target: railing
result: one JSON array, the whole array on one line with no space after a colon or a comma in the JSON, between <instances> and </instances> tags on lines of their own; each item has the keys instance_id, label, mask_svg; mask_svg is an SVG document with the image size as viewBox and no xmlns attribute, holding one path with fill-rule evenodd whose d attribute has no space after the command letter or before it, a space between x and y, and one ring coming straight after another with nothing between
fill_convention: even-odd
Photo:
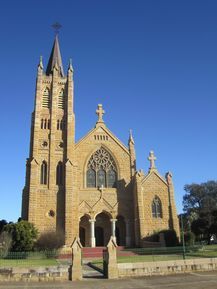
<instances>
[{"instance_id":1,"label":"railing","mask_svg":"<svg viewBox=\"0 0 217 289\"><path fill-rule=\"evenodd\" d=\"M146 248L138 248L126 249L121 251L117 251L117 257L118 263L139 262L163 261L174 260L186 259L201 258L212 258L217 257L217 245L212 246L195 246L185 247L185 249L183 252L183 247L168 247Z\"/></svg>"},{"instance_id":2,"label":"railing","mask_svg":"<svg viewBox=\"0 0 217 289\"><path fill-rule=\"evenodd\" d=\"M69 265L71 264L71 254L67 253L59 252L55 250L56 251L51 251L29 252L8 252L8 254L4 257L0 257L0 268L13 267L29 267L48 266Z\"/></svg>"}]
</instances>

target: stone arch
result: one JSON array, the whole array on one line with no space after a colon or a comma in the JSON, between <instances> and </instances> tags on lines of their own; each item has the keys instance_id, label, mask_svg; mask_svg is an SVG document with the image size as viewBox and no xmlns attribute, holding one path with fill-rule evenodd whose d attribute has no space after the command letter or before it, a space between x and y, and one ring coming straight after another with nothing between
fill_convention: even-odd
<instances>
[{"instance_id":1,"label":"stone arch","mask_svg":"<svg viewBox=\"0 0 217 289\"><path fill-rule=\"evenodd\" d=\"M96 222L95 223L95 232L96 246L105 246L108 244L111 234L111 221L110 223L111 218L109 217L111 217L110 213L106 212L107 211L103 211L99 213L98 213L95 218Z\"/></svg>"},{"instance_id":2,"label":"stone arch","mask_svg":"<svg viewBox=\"0 0 217 289\"><path fill-rule=\"evenodd\" d=\"M80 218L79 227L79 235L80 241L83 247L87 247L90 246L90 225L89 221L90 219L89 215L85 214Z\"/></svg>"}]
</instances>

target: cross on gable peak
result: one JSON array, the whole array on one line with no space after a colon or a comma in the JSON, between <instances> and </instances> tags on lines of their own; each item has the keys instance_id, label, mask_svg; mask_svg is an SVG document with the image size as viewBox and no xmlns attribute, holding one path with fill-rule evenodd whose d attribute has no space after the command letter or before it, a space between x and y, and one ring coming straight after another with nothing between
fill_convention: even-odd
<instances>
[{"instance_id":1,"label":"cross on gable peak","mask_svg":"<svg viewBox=\"0 0 217 289\"><path fill-rule=\"evenodd\" d=\"M102 104L98 104L98 109L96 111L97 116L98 114L98 119L97 123L100 123L98 122L103 123L104 122L103 119L103 115L105 114L105 110L104 112Z\"/></svg>"},{"instance_id":2,"label":"cross on gable peak","mask_svg":"<svg viewBox=\"0 0 217 289\"><path fill-rule=\"evenodd\" d=\"M148 160L150 161L150 169L155 169L156 168L155 165L155 160L157 159L154 154L154 152L152 149L149 154Z\"/></svg>"}]
</instances>

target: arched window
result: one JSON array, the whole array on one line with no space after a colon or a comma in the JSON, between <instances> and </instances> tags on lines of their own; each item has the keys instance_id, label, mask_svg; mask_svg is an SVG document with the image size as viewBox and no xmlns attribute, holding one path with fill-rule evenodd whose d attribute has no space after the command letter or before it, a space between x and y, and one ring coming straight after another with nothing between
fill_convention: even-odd
<instances>
[{"instance_id":1,"label":"arched window","mask_svg":"<svg viewBox=\"0 0 217 289\"><path fill-rule=\"evenodd\" d=\"M57 166L56 171L56 185L60 185L59 186L63 185L63 163L60 161Z\"/></svg>"},{"instance_id":2,"label":"arched window","mask_svg":"<svg viewBox=\"0 0 217 289\"><path fill-rule=\"evenodd\" d=\"M162 218L162 208L161 201L157 196L153 199L152 204L152 217L155 218Z\"/></svg>"},{"instance_id":3,"label":"arched window","mask_svg":"<svg viewBox=\"0 0 217 289\"><path fill-rule=\"evenodd\" d=\"M96 151L91 157L89 160L87 167L86 180L86 186L89 187L116 187L117 179L117 168L114 160L110 154L102 147Z\"/></svg>"},{"instance_id":4,"label":"arched window","mask_svg":"<svg viewBox=\"0 0 217 289\"><path fill-rule=\"evenodd\" d=\"M47 183L47 165L46 161L43 161L41 166L41 170L40 183L46 185Z\"/></svg>"},{"instance_id":5,"label":"arched window","mask_svg":"<svg viewBox=\"0 0 217 289\"><path fill-rule=\"evenodd\" d=\"M50 92L48 88L46 88L43 93L42 102L42 107L46 108L50 108Z\"/></svg>"},{"instance_id":6,"label":"arched window","mask_svg":"<svg viewBox=\"0 0 217 289\"><path fill-rule=\"evenodd\" d=\"M95 170L92 169L88 169L87 172L87 177L86 175L87 179L87 187L96 187L96 174Z\"/></svg>"},{"instance_id":7,"label":"arched window","mask_svg":"<svg viewBox=\"0 0 217 289\"><path fill-rule=\"evenodd\" d=\"M64 109L64 89L62 89L59 94L58 99L58 108L63 109Z\"/></svg>"},{"instance_id":8,"label":"arched window","mask_svg":"<svg viewBox=\"0 0 217 289\"><path fill-rule=\"evenodd\" d=\"M113 169L109 169L111 170L108 170L107 175L107 186L110 187L115 187L116 185L116 173Z\"/></svg>"}]
</instances>

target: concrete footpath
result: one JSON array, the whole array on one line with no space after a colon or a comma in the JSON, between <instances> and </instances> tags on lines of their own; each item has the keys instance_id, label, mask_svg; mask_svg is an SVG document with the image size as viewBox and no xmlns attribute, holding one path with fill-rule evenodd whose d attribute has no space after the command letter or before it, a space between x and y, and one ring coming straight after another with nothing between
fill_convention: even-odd
<instances>
[{"instance_id":1,"label":"concrete footpath","mask_svg":"<svg viewBox=\"0 0 217 289\"><path fill-rule=\"evenodd\" d=\"M184 274L165 276L147 277L139 278L121 279L117 280L95 279L87 278L82 281L70 282L71 281L63 282L38 282L32 283L14 282L0 283L0 289L28 289L26 288L37 289L45 288L48 289L89 289L184 289L217 289L217 274L216 270L211 272L202 272L198 273Z\"/></svg>"}]
</instances>

